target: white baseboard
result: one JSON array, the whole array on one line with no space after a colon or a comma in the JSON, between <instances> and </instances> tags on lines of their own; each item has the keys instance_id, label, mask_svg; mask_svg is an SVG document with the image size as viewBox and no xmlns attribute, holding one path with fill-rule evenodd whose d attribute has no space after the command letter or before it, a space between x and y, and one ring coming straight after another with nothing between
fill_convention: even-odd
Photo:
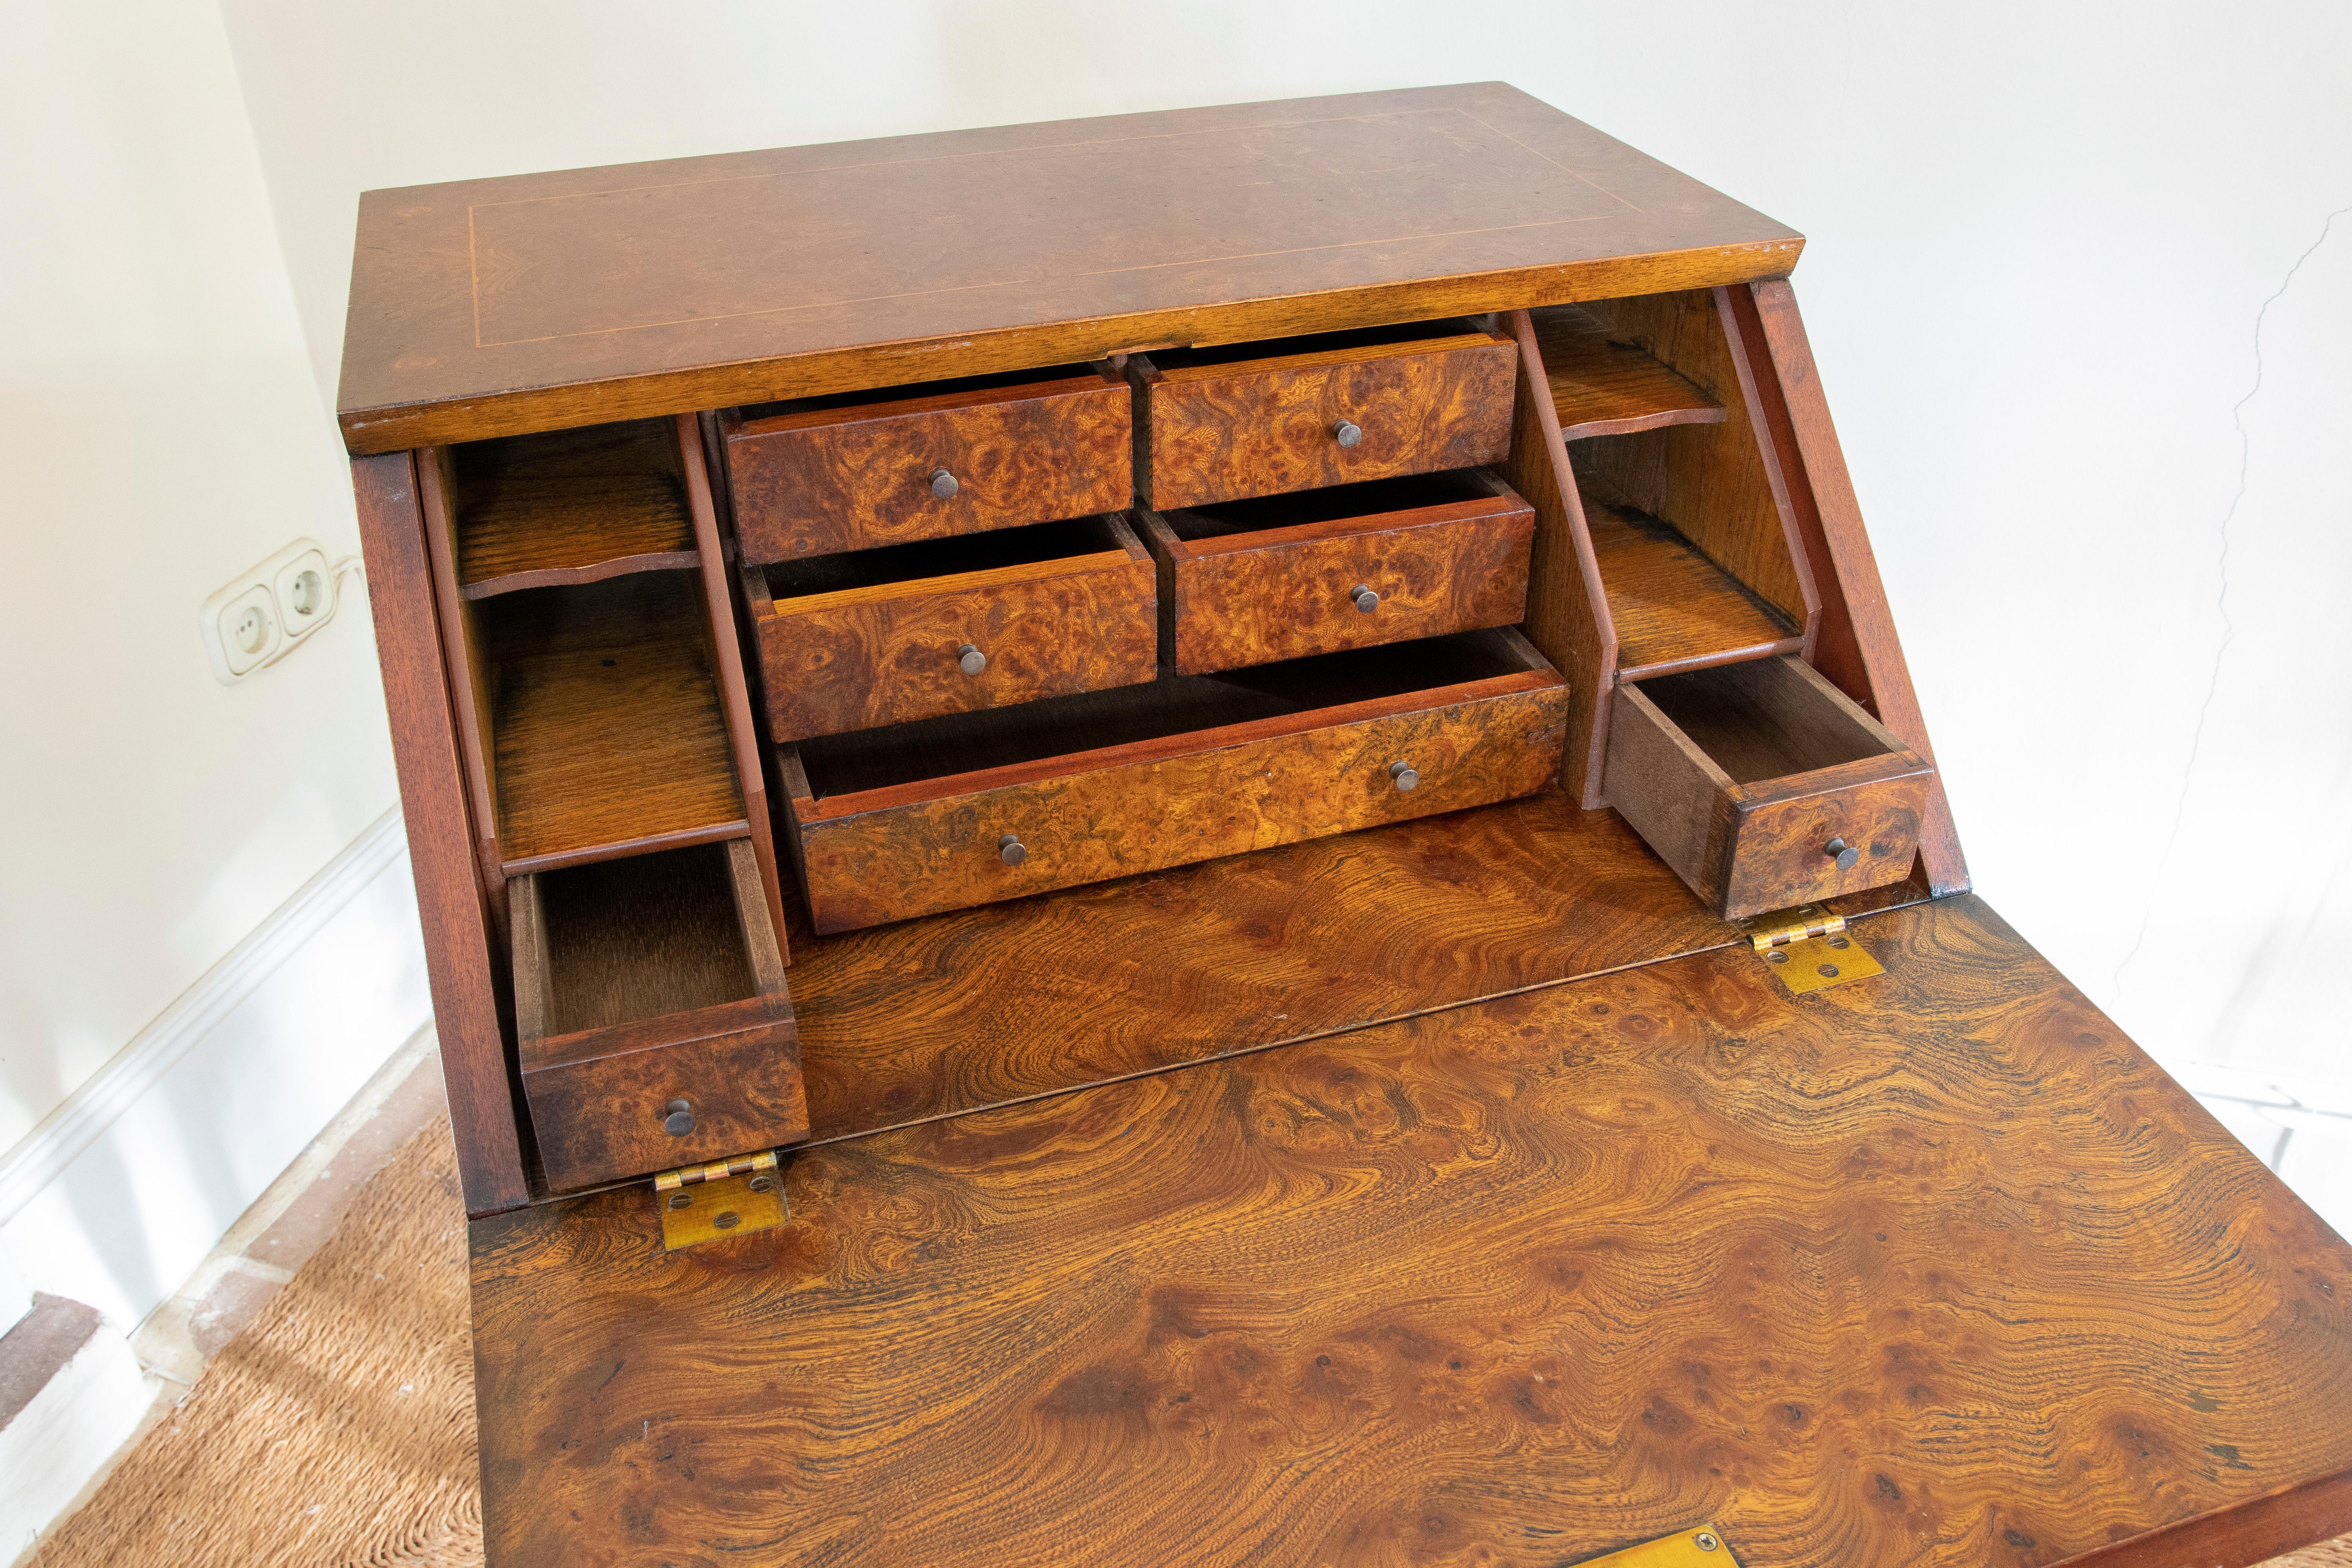
<instances>
[{"instance_id":1,"label":"white baseboard","mask_svg":"<svg viewBox=\"0 0 2352 1568\"><path fill-rule=\"evenodd\" d=\"M0 1159L0 1243L36 1289L89 1304L126 1330L171 1296L236 1220L389 1057L430 1019L430 1001L402 819L395 808L373 824Z\"/></svg>"}]
</instances>

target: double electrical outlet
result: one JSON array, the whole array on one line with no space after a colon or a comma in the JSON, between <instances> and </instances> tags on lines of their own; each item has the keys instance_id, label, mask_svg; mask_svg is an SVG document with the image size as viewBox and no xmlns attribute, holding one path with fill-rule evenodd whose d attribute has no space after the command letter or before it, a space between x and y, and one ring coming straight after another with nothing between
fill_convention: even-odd
<instances>
[{"instance_id":1,"label":"double electrical outlet","mask_svg":"<svg viewBox=\"0 0 2352 1568\"><path fill-rule=\"evenodd\" d=\"M338 605L340 572L315 540L305 538L289 544L208 597L200 613L200 630L216 680L231 685L282 658L333 617Z\"/></svg>"}]
</instances>

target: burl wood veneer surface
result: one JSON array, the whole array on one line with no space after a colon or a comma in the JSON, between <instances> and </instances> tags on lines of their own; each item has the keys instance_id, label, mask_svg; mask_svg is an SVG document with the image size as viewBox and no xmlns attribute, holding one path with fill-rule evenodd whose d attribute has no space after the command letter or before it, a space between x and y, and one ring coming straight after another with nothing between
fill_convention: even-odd
<instances>
[{"instance_id":1,"label":"burl wood veneer surface","mask_svg":"<svg viewBox=\"0 0 2352 1568\"><path fill-rule=\"evenodd\" d=\"M1790 230L1508 86L1488 82L959 132L368 192L362 196L339 405L347 439L357 452L1102 357L1112 350L1252 338L1785 275L1802 245Z\"/></svg>"},{"instance_id":2,"label":"burl wood veneer surface","mask_svg":"<svg viewBox=\"0 0 2352 1568\"><path fill-rule=\"evenodd\" d=\"M1582 812L1556 788L1520 800L823 939L794 923L792 977L814 1139L845 1137L1407 1015L1723 944L1738 933L1711 915L1612 812Z\"/></svg>"},{"instance_id":3,"label":"burl wood veneer surface","mask_svg":"<svg viewBox=\"0 0 2352 1568\"><path fill-rule=\"evenodd\" d=\"M1869 918L1859 928L1885 977L1792 998L1751 952L1726 949L1393 1025L803 1152L789 1160L790 1228L666 1255L645 1193L625 1190L477 1222L471 1243L489 1561L501 1568L612 1563L1553 1565L1712 1519L1748 1568L2040 1564L2352 1466L2352 1252L1980 901L1966 896Z\"/></svg>"}]
</instances>

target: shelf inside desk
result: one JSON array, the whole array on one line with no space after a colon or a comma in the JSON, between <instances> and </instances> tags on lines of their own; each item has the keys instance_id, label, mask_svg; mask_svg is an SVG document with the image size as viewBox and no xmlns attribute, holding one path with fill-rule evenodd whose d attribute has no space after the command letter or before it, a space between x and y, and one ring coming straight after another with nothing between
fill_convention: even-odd
<instances>
[{"instance_id":1,"label":"shelf inside desk","mask_svg":"<svg viewBox=\"0 0 2352 1568\"><path fill-rule=\"evenodd\" d=\"M592 583L631 573L695 567L698 561L675 428L668 420L654 419L466 444L451 449L455 492L457 575L462 595L478 599L530 588Z\"/></svg>"},{"instance_id":2,"label":"shelf inside desk","mask_svg":"<svg viewBox=\"0 0 2352 1568\"><path fill-rule=\"evenodd\" d=\"M1622 677L1636 678L1795 652L1803 646L1800 629L1784 615L1738 583L1668 523L1632 508L1588 497L1584 510L1619 644L1617 667Z\"/></svg>"},{"instance_id":3,"label":"shelf inside desk","mask_svg":"<svg viewBox=\"0 0 2352 1568\"><path fill-rule=\"evenodd\" d=\"M1638 347L1612 341L1597 319L1573 305L1532 311L1538 343L1564 440L1625 434L1674 425L1721 423L1727 411L1696 384Z\"/></svg>"},{"instance_id":4,"label":"shelf inside desk","mask_svg":"<svg viewBox=\"0 0 2352 1568\"><path fill-rule=\"evenodd\" d=\"M651 848L745 836L751 829L736 773L695 576L665 572L503 597L493 606L489 637L499 854L509 874L614 858Z\"/></svg>"}]
</instances>

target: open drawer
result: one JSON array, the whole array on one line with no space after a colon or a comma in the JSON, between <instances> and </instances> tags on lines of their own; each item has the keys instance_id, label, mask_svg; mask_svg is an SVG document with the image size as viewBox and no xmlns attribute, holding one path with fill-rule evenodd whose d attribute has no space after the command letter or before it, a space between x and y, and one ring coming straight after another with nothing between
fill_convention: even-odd
<instances>
[{"instance_id":1,"label":"open drawer","mask_svg":"<svg viewBox=\"0 0 2352 1568\"><path fill-rule=\"evenodd\" d=\"M1474 468L1349 485L1139 516L1160 573L1160 613L1177 673L1197 674L1333 651L1519 623L1525 616L1534 510L1483 468Z\"/></svg>"},{"instance_id":2,"label":"open drawer","mask_svg":"<svg viewBox=\"0 0 2352 1568\"><path fill-rule=\"evenodd\" d=\"M816 930L828 933L1065 888L1532 794L1557 773L1568 710L1566 683L1516 631L1506 628L1266 666L1223 677L1173 677L1145 685L782 748L779 763L793 812L789 829Z\"/></svg>"},{"instance_id":3,"label":"open drawer","mask_svg":"<svg viewBox=\"0 0 2352 1568\"><path fill-rule=\"evenodd\" d=\"M1132 500L1130 394L1104 369L1067 366L782 403L723 413L720 425L742 558L756 563L789 560L1126 509Z\"/></svg>"},{"instance_id":4,"label":"open drawer","mask_svg":"<svg viewBox=\"0 0 2352 1568\"><path fill-rule=\"evenodd\" d=\"M1785 656L1619 684L1611 721L1603 787L1612 805L1717 913L1733 920L1899 881L1910 872L1933 771L1930 765L1801 659Z\"/></svg>"},{"instance_id":5,"label":"open drawer","mask_svg":"<svg viewBox=\"0 0 2352 1568\"><path fill-rule=\"evenodd\" d=\"M509 884L518 1047L523 1087L549 1188L561 1192L795 1142L809 1130L796 1032L779 947L751 845L740 838L517 877Z\"/></svg>"},{"instance_id":6,"label":"open drawer","mask_svg":"<svg viewBox=\"0 0 2352 1568\"><path fill-rule=\"evenodd\" d=\"M1124 520L1105 515L743 570L747 605L763 673L771 737L778 742L824 735L1150 680L1157 665L1154 570L1150 557Z\"/></svg>"},{"instance_id":7,"label":"open drawer","mask_svg":"<svg viewBox=\"0 0 2352 1568\"><path fill-rule=\"evenodd\" d=\"M1517 351L1514 341L1456 321L1441 321L1254 343L1161 351L1130 358L1127 369L1138 390L1137 497L1161 510L1336 484L1502 462L1510 447Z\"/></svg>"}]
</instances>

